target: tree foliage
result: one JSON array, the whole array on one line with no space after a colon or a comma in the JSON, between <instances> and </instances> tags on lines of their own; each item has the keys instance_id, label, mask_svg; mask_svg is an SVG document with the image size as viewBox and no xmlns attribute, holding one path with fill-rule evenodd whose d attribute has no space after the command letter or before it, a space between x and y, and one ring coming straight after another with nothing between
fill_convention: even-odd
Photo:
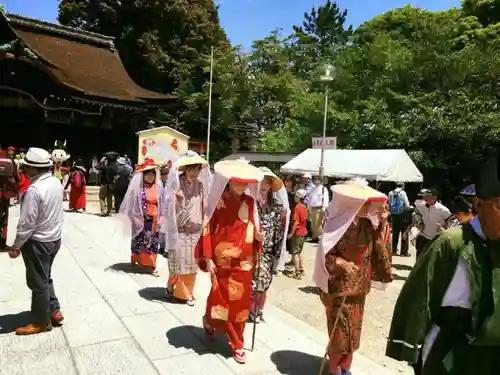
<instances>
[{"instance_id":1,"label":"tree foliage","mask_svg":"<svg viewBox=\"0 0 500 375\"><path fill-rule=\"evenodd\" d=\"M209 55L211 46L215 47L213 98L214 139L227 139L227 126L235 124L253 124L263 131L259 145L260 150L297 152L309 147L311 136L320 135L323 121L325 87L319 80L322 68L327 62L336 65L336 77L329 87L327 135L337 136L341 148L402 148L408 151L425 176L427 183L445 188L460 189L473 175L478 158L488 149L500 145L500 113L498 109L500 74L500 3L495 0L463 0L462 8L433 12L409 6L389 11L372 19L355 29L346 24L347 11L330 0L306 13L302 24L293 26L293 33L287 36L277 29L261 40L255 40L249 53L229 45L219 23L216 8L211 0L187 1L113 0L61 0L60 19L62 23L115 36L125 64L136 81L149 88L176 94L182 104L173 116L186 127L192 137L203 137L207 114Z\"/></svg>"},{"instance_id":2,"label":"tree foliage","mask_svg":"<svg viewBox=\"0 0 500 375\"><path fill-rule=\"evenodd\" d=\"M115 42L125 66L133 79L141 85L152 90L176 95L181 100L173 116L174 120L186 131L195 135L202 135L206 126L207 102L199 100L199 95L203 90L209 78L208 70L210 50L214 48L220 55L233 53L224 31L220 26L217 10L213 0L199 0L195 1L183 0L158 1L154 0L61 0L59 7L59 23L115 37Z\"/></svg>"}]
</instances>

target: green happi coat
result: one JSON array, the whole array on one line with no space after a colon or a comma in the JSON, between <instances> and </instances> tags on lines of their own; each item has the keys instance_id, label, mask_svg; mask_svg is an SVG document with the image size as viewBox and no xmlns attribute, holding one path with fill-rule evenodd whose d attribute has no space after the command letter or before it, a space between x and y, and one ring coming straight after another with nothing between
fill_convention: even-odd
<instances>
[{"instance_id":1,"label":"green happi coat","mask_svg":"<svg viewBox=\"0 0 500 375\"><path fill-rule=\"evenodd\" d=\"M421 361L422 348L431 329L438 332L435 338L426 348L427 355L421 374L426 375L487 375L500 374L500 241L492 242L483 239L479 222L476 217L474 225L468 224L446 231L436 239L419 259L402 289L395 307L387 346L386 355L397 360L404 361L414 364ZM463 285L471 288L460 288L468 306L441 305L450 285L457 277L461 279Z\"/></svg>"}]
</instances>

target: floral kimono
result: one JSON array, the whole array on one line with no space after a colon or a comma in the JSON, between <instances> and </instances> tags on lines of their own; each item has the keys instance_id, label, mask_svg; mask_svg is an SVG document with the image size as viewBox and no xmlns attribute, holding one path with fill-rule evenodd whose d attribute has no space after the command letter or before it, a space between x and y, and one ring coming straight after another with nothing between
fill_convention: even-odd
<instances>
[{"instance_id":1,"label":"floral kimono","mask_svg":"<svg viewBox=\"0 0 500 375\"><path fill-rule=\"evenodd\" d=\"M233 351L243 349L244 345L243 333L252 303L252 272L255 264L257 251L260 251L260 244L255 238L256 230L254 222L254 199L247 195L237 197L226 192L221 198L221 202L208 223L204 228L202 237L197 246L196 256L201 270L206 270L206 258L212 259L216 267L216 272L212 274L212 287L207 300L206 311L204 321L217 331L227 334Z\"/></svg>"},{"instance_id":2,"label":"floral kimono","mask_svg":"<svg viewBox=\"0 0 500 375\"><path fill-rule=\"evenodd\" d=\"M131 262L140 264L141 266L150 267L156 270L156 260L159 249L159 207L161 198L156 183L148 186L146 185L140 190L144 223L143 228L139 234L132 239L131 248L132 253L131 258Z\"/></svg>"},{"instance_id":3,"label":"floral kimono","mask_svg":"<svg viewBox=\"0 0 500 375\"><path fill-rule=\"evenodd\" d=\"M264 235L259 266L254 272L254 281L253 285L254 299L254 306L252 310L251 318L259 317L262 318L264 305L266 300L266 293L270 286L274 276L275 272L274 268L280 258L284 239L284 233L283 206L275 198L268 204L264 204L259 201L257 205L259 213L260 221Z\"/></svg>"},{"instance_id":4,"label":"floral kimono","mask_svg":"<svg viewBox=\"0 0 500 375\"><path fill-rule=\"evenodd\" d=\"M379 281L386 282L391 281L391 263L385 244L387 238L384 227L379 230L374 230L371 221L365 218L360 218L357 223L353 222L336 245L326 254L326 267L329 274L328 288L330 293L320 292L320 296L326 310L328 329L330 335L337 315L341 314L330 343L329 352L331 371L335 371L338 366L344 369L350 368L353 352L359 348L363 319L365 299L370 290L373 272ZM350 261L358 267L355 273L347 273L344 267ZM345 296L345 301L341 310L341 308Z\"/></svg>"}]
</instances>

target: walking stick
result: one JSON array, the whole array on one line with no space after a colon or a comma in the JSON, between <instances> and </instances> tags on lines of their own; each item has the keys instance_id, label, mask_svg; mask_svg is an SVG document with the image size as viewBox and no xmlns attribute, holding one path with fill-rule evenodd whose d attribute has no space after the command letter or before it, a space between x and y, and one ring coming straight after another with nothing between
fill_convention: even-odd
<instances>
[{"instance_id":1,"label":"walking stick","mask_svg":"<svg viewBox=\"0 0 500 375\"><path fill-rule=\"evenodd\" d=\"M253 323L252 342L251 346L251 350L253 353L255 346L256 333L257 321L257 316L254 316ZM257 248L257 260L256 267L257 265L256 281L256 285L260 277L260 253ZM257 298L257 290L254 295L253 307L256 308Z\"/></svg>"},{"instance_id":2,"label":"walking stick","mask_svg":"<svg viewBox=\"0 0 500 375\"><path fill-rule=\"evenodd\" d=\"M318 375L322 375L325 367L328 355L329 348L339 320L341 314L344 307L347 296L343 296L341 304L340 307L337 313L331 333L330 333L324 356L323 356L320 368Z\"/></svg>"}]
</instances>

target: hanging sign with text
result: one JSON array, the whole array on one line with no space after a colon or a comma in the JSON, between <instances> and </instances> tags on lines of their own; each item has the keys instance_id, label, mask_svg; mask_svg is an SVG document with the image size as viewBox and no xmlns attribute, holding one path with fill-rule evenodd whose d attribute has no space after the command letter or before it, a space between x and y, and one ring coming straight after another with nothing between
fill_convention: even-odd
<instances>
[{"instance_id":1,"label":"hanging sign with text","mask_svg":"<svg viewBox=\"0 0 500 375\"><path fill-rule=\"evenodd\" d=\"M312 137L312 148L325 149L336 149L337 147L337 138L335 137L324 137L326 138L320 137Z\"/></svg>"}]
</instances>

